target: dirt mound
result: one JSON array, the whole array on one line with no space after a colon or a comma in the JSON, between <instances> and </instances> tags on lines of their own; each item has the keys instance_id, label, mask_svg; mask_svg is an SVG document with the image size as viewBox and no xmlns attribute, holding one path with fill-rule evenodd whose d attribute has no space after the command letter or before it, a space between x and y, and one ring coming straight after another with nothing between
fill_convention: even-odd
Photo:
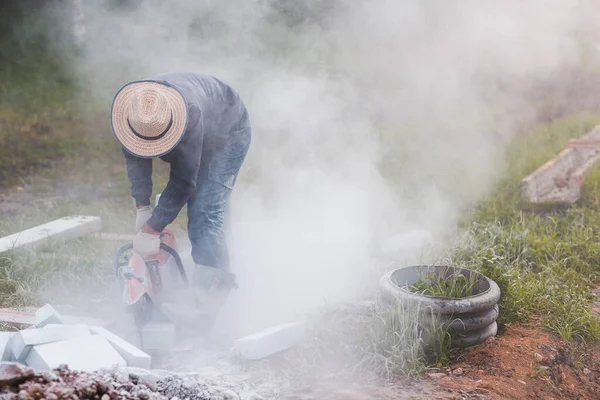
<instances>
[{"instance_id":1,"label":"dirt mound","mask_svg":"<svg viewBox=\"0 0 600 400\"><path fill-rule=\"evenodd\" d=\"M431 375L442 390L451 390L461 398L496 399L600 399L600 372L597 368L600 355L597 348L591 348L584 345L569 345L545 332L538 326L532 324L509 327L502 336L490 339L481 345L471 349L461 356L451 369L440 371Z\"/></svg>"}]
</instances>

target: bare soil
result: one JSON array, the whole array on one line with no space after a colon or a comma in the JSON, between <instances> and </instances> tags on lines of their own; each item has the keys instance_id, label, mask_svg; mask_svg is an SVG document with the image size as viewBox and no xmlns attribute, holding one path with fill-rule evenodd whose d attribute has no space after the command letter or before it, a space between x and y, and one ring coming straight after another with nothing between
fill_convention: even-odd
<instances>
[{"instance_id":1,"label":"bare soil","mask_svg":"<svg viewBox=\"0 0 600 400\"><path fill-rule=\"evenodd\" d=\"M451 371L444 371L444 375L436 375L432 377L440 391L451 391L456 394L456 399L469 398L494 399L600 399L600 372L598 368L600 357L597 347L567 343L543 331L536 323L511 326L501 335L490 339L481 345L465 352L451 366Z\"/></svg>"}]
</instances>

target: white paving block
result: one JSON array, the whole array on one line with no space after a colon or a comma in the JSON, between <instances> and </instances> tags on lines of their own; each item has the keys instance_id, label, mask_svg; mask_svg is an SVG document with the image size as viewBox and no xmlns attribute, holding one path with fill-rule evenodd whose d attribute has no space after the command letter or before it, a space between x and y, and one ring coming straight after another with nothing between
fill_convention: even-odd
<instances>
[{"instance_id":1,"label":"white paving block","mask_svg":"<svg viewBox=\"0 0 600 400\"><path fill-rule=\"evenodd\" d=\"M12 361L12 357L13 357L12 353L11 348L8 344L10 339L14 334L14 332L0 332L0 351L1 361Z\"/></svg>"},{"instance_id":2,"label":"white paving block","mask_svg":"<svg viewBox=\"0 0 600 400\"><path fill-rule=\"evenodd\" d=\"M261 359L289 348L302 341L305 336L305 322L296 322L292 323L282 324L256 333L237 340L235 343L235 351L242 357L246 359L253 360Z\"/></svg>"},{"instance_id":3,"label":"white paving block","mask_svg":"<svg viewBox=\"0 0 600 400\"><path fill-rule=\"evenodd\" d=\"M153 321L144 326L141 332L141 339L144 350L169 350L174 346L176 333L174 324L166 322L155 322Z\"/></svg>"},{"instance_id":4,"label":"white paving block","mask_svg":"<svg viewBox=\"0 0 600 400\"><path fill-rule=\"evenodd\" d=\"M57 324L72 325L77 325L98 326L107 327L113 324L113 321L96 318L68 315L61 315L60 317L62 322ZM58 325L55 323L50 323L45 326L53 326Z\"/></svg>"},{"instance_id":5,"label":"white paving block","mask_svg":"<svg viewBox=\"0 0 600 400\"><path fill-rule=\"evenodd\" d=\"M119 354L108 341L107 339L100 335L89 335L47 344L37 345L32 348L24 363L38 371L53 369L65 363L70 369L89 372L105 368L111 368L117 366L122 367L127 365L126 361Z\"/></svg>"},{"instance_id":6,"label":"white paving block","mask_svg":"<svg viewBox=\"0 0 600 400\"><path fill-rule=\"evenodd\" d=\"M90 331L86 326L80 325L59 325L55 326L49 326L38 329L26 329L18 332L9 340L9 344L12 350L14 359L20 362L24 361L27 357L32 347L37 345L55 342L83 336L91 336Z\"/></svg>"},{"instance_id":7,"label":"white paving block","mask_svg":"<svg viewBox=\"0 0 600 400\"><path fill-rule=\"evenodd\" d=\"M46 305L36 311L35 316L35 323L36 327L41 328L49 324L63 324L64 321L60 314L50 304L46 304Z\"/></svg>"},{"instance_id":8,"label":"white paving block","mask_svg":"<svg viewBox=\"0 0 600 400\"><path fill-rule=\"evenodd\" d=\"M123 358L127 363L128 366L147 369L151 369L151 356L136 347L130 343L121 338L104 328L99 326L90 326L89 328L92 334L97 334L103 336L115 349Z\"/></svg>"},{"instance_id":9,"label":"white paving block","mask_svg":"<svg viewBox=\"0 0 600 400\"><path fill-rule=\"evenodd\" d=\"M0 254L14 249L21 248L34 249L53 239L67 240L89 233L100 231L101 227L101 218L93 216L69 216L54 221L7 236L0 239Z\"/></svg>"}]
</instances>

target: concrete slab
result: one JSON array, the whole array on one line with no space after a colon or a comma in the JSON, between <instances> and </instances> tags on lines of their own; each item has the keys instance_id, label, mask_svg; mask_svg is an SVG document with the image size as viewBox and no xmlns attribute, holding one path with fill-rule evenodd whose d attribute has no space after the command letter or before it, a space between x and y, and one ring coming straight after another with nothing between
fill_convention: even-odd
<instances>
[{"instance_id":1,"label":"concrete slab","mask_svg":"<svg viewBox=\"0 0 600 400\"><path fill-rule=\"evenodd\" d=\"M580 138L569 141L565 149L555 157L544 164L523 179L520 184L520 189L523 199L532 204L540 204L569 205L575 203L581 197L581 188L588 170L600 159L600 126L598 126Z\"/></svg>"},{"instance_id":2,"label":"concrete slab","mask_svg":"<svg viewBox=\"0 0 600 400\"><path fill-rule=\"evenodd\" d=\"M157 351L169 350L174 346L176 334L175 325L168 322L153 322L155 321L149 323L142 329L141 334L142 347L144 350Z\"/></svg>"},{"instance_id":3,"label":"concrete slab","mask_svg":"<svg viewBox=\"0 0 600 400\"><path fill-rule=\"evenodd\" d=\"M9 251L16 249L26 249L31 250L43 245L51 240L67 240L89 233L98 232L101 228L101 218L93 216L69 216L48 223L13 234L0 239L0 254Z\"/></svg>"},{"instance_id":4,"label":"concrete slab","mask_svg":"<svg viewBox=\"0 0 600 400\"><path fill-rule=\"evenodd\" d=\"M66 364L69 368L74 370L90 372L106 368L111 368L117 366L121 367L126 366L126 362L107 340L106 338L100 335L88 335L51 343L38 345L33 347L26 358L25 363L36 370L41 371L56 368L62 364Z\"/></svg>"},{"instance_id":5,"label":"concrete slab","mask_svg":"<svg viewBox=\"0 0 600 400\"><path fill-rule=\"evenodd\" d=\"M89 329L85 326L81 325L60 325L58 326L46 327L38 329L26 329L18 332L10 338L9 345L12 351L14 359L19 362L24 362L33 346L60 341L83 336L91 336Z\"/></svg>"},{"instance_id":6,"label":"concrete slab","mask_svg":"<svg viewBox=\"0 0 600 400\"><path fill-rule=\"evenodd\" d=\"M99 326L90 326L89 328L92 334L97 334L103 336L123 358L127 362L127 366L148 369L150 369L152 360L151 356L136 347L130 343L121 338L104 328Z\"/></svg>"},{"instance_id":7,"label":"concrete slab","mask_svg":"<svg viewBox=\"0 0 600 400\"><path fill-rule=\"evenodd\" d=\"M64 322L57 310L54 309L50 304L46 304L46 305L36 311L35 316L35 327L41 328L49 324L63 324Z\"/></svg>"},{"instance_id":8,"label":"concrete slab","mask_svg":"<svg viewBox=\"0 0 600 400\"><path fill-rule=\"evenodd\" d=\"M289 348L295 345L304 339L306 331L305 322L296 322L283 324L258 332L235 341L234 351L243 358L250 360L256 360L264 358Z\"/></svg>"},{"instance_id":9,"label":"concrete slab","mask_svg":"<svg viewBox=\"0 0 600 400\"><path fill-rule=\"evenodd\" d=\"M11 348L8 344L10 339L15 333L13 332L0 332L0 360L3 361L12 361L13 357L12 353Z\"/></svg>"}]
</instances>

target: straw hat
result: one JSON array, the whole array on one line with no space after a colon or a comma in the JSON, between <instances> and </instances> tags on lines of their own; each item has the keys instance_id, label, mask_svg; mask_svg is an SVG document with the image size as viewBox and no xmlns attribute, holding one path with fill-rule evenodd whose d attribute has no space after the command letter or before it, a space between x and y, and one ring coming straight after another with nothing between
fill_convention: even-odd
<instances>
[{"instance_id":1,"label":"straw hat","mask_svg":"<svg viewBox=\"0 0 600 400\"><path fill-rule=\"evenodd\" d=\"M131 153L139 157L148 158L161 156L167 153L180 142L187 125L187 109L185 101L180 92L174 88L162 83L151 81L137 81L129 83L120 89L114 98L111 110L111 123L114 135L121 144Z\"/></svg>"}]
</instances>

